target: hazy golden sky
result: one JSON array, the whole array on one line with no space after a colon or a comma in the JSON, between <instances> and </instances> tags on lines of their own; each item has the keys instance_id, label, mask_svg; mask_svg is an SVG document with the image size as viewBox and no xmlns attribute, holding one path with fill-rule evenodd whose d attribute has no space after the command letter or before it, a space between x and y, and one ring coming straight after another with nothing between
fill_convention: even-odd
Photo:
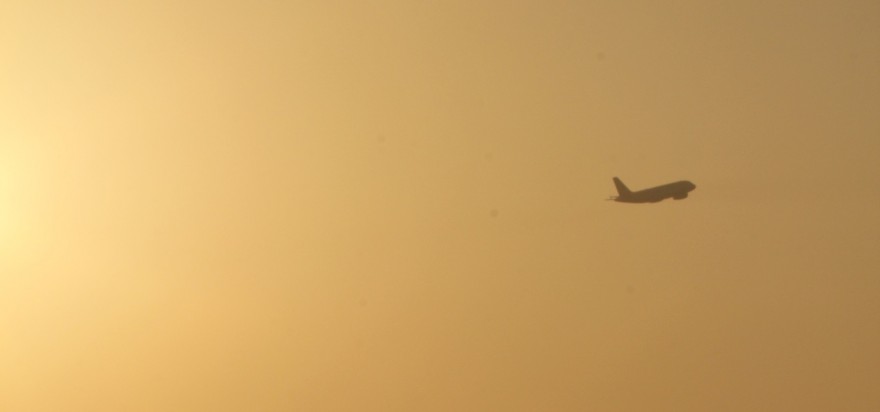
<instances>
[{"instance_id":1,"label":"hazy golden sky","mask_svg":"<svg viewBox=\"0 0 880 412\"><path fill-rule=\"evenodd\" d=\"M0 6L0 411L875 411L880 410L880 2L874 1L677 1L179 1L1 1ZM638 206L602 201L614 192L613 175L635 189L687 178L699 186L688 200Z\"/></svg>"}]
</instances>

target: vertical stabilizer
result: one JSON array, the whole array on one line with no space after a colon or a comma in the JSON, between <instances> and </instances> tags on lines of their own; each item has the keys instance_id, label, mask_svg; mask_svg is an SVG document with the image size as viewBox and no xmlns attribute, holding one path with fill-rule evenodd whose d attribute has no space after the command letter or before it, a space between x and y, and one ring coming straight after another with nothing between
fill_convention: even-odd
<instances>
[{"instance_id":1,"label":"vertical stabilizer","mask_svg":"<svg viewBox=\"0 0 880 412\"><path fill-rule=\"evenodd\" d=\"M613 180L619 195L620 196L627 196L631 194L631 192L626 186L618 177L614 177Z\"/></svg>"}]
</instances>

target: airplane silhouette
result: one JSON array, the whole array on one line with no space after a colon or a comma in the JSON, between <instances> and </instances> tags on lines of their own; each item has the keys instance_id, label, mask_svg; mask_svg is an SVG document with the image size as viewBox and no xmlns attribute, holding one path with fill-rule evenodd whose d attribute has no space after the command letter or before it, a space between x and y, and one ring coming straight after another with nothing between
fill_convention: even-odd
<instances>
[{"instance_id":1,"label":"airplane silhouette","mask_svg":"<svg viewBox=\"0 0 880 412\"><path fill-rule=\"evenodd\" d=\"M694 190L696 187L691 181L680 181L638 191L634 192L630 191L622 181L618 177L614 177L613 180L618 192L619 196L613 196L608 199L618 202L631 203L652 203L659 202L667 198L671 198L678 200L687 198L689 192Z\"/></svg>"}]
</instances>

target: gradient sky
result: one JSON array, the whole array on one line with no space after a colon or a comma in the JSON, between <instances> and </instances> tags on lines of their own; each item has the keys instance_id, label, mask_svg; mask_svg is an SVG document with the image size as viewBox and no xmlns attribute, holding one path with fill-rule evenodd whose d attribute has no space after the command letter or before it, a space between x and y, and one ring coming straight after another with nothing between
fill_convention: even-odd
<instances>
[{"instance_id":1,"label":"gradient sky","mask_svg":"<svg viewBox=\"0 0 880 412\"><path fill-rule=\"evenodd\" d=\"M373 1L2 1L0 14L0 411L53 411L880 411L880 4L876 1L673 1ZM699 186L687 200L637 206L602 201L615 192L611 177L620 176L633 190L687 178Z\"/></svg>"}]
</instances>

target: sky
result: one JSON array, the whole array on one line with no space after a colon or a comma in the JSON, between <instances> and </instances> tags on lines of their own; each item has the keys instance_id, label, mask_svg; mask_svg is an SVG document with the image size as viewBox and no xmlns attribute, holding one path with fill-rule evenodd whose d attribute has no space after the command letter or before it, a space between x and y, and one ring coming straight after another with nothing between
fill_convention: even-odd
<instances>
[{"instance_id":1,"label":"sky","mask_svg":"<svg viewBox=\"0 0 880 412\"><path fill-rule=\"evenodd\" d=\"M267 1L34 1L4 0L0 5L0 403L2 411L587 411L880 410L880 119L880 3L873 1L628 1ZM688 199L637 205L603 201L614 193L614 175L635 190L687 178L698 186Z\"/></svg>"}]
</instances>

